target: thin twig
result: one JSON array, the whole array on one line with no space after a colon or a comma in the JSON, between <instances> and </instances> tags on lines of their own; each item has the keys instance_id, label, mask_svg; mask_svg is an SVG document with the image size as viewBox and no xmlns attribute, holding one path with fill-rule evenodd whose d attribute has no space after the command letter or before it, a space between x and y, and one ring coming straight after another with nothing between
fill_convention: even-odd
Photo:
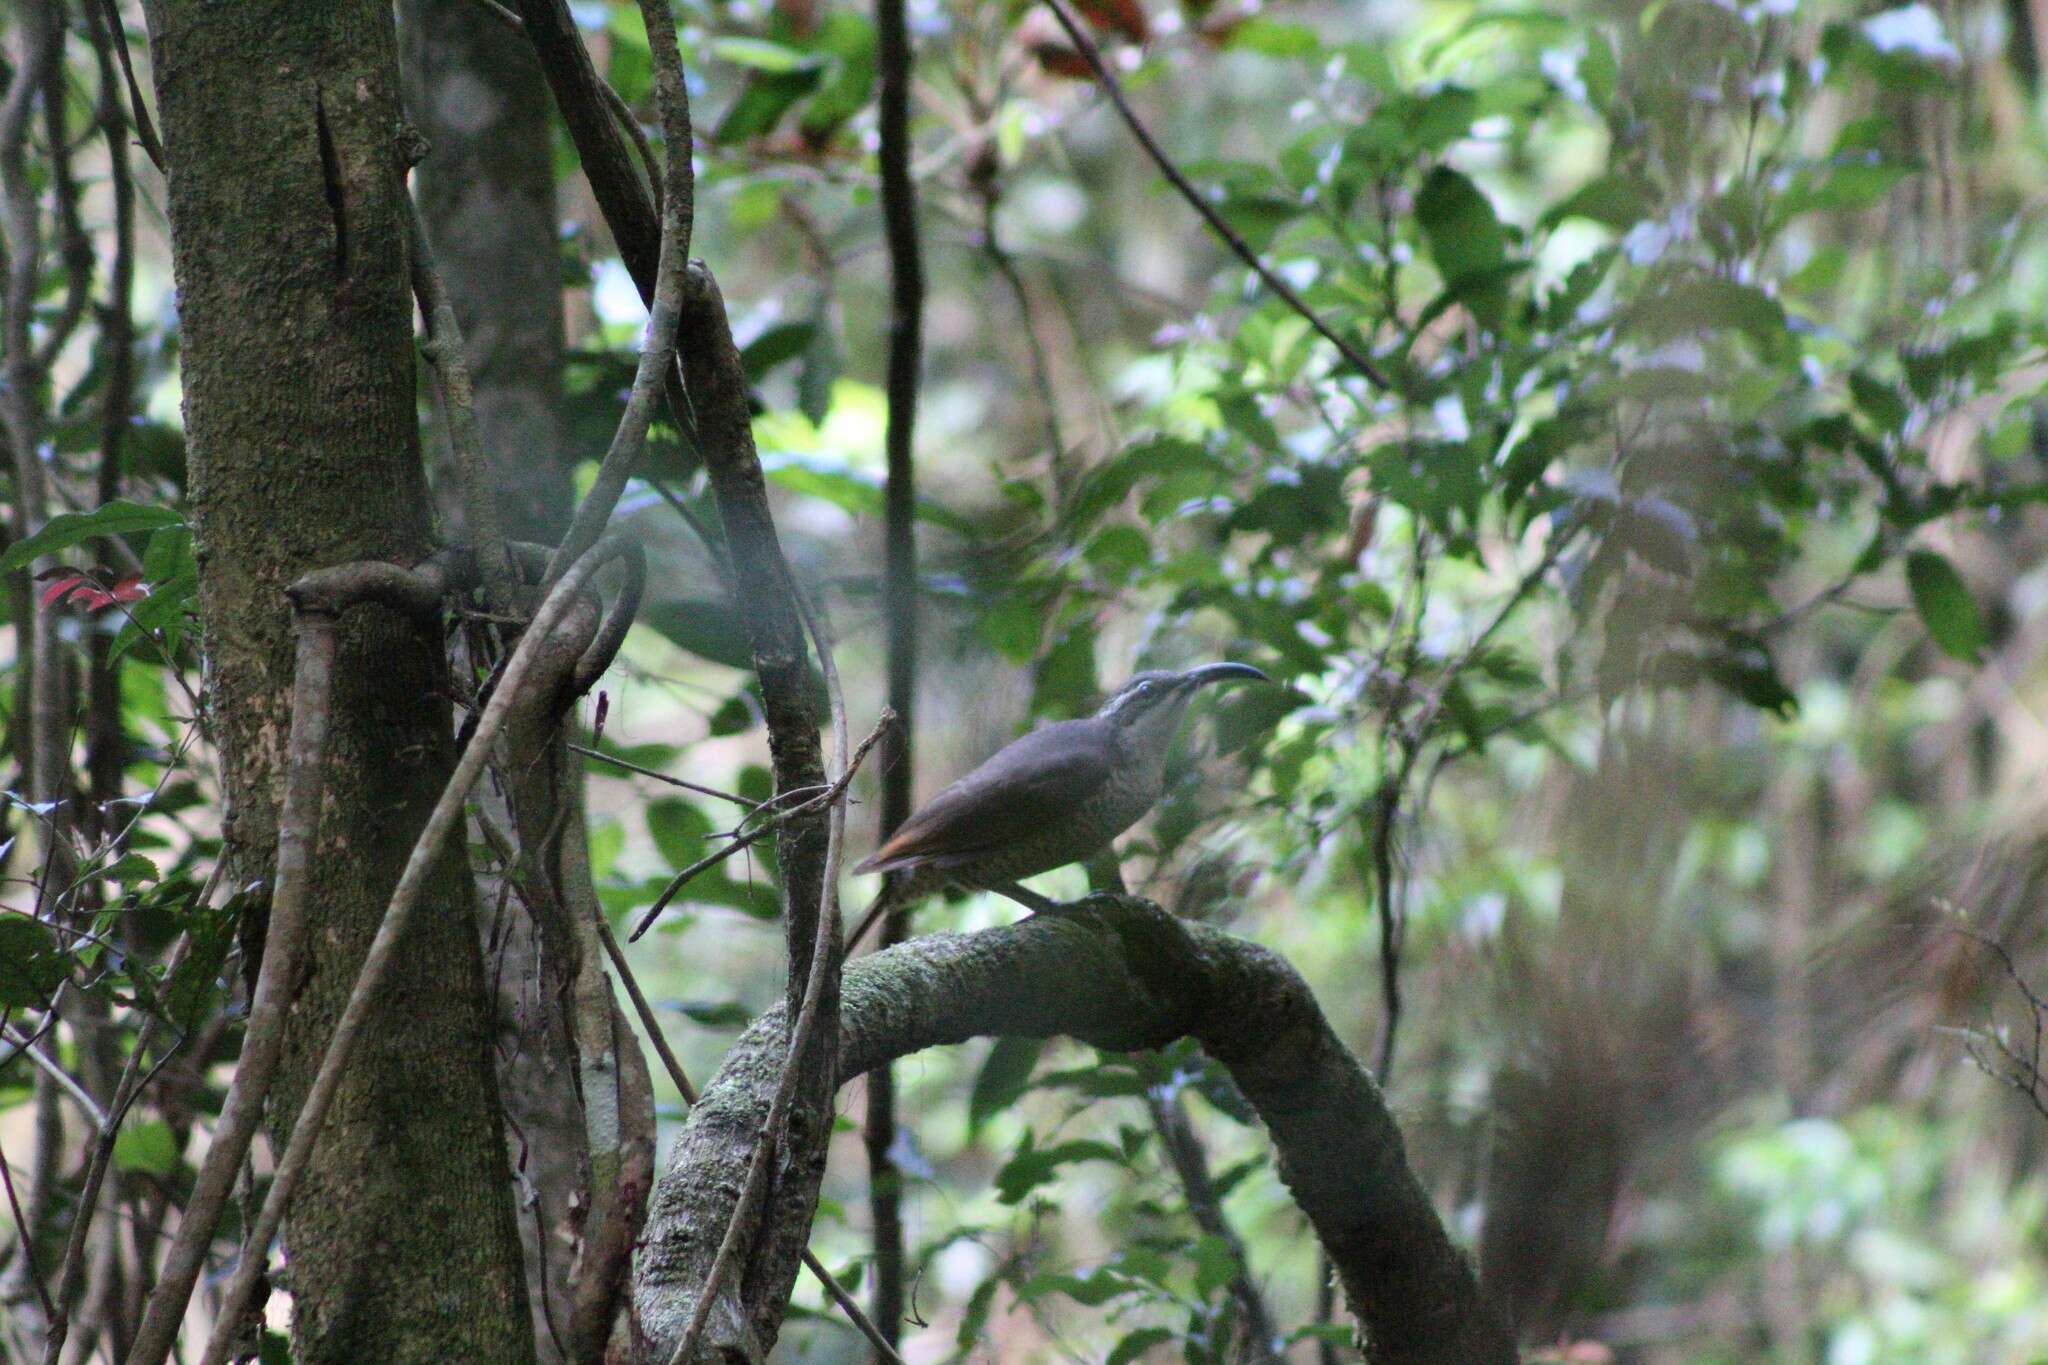
<instances>
[{"instance_id":1,"label":"thin twig","mask_svg":"<svg viewBox=\"0 0 2048 1365\"><path fill-rule=\"evenodd\" d=\"M642 915L626 941L634 942L644 935L666 907L687 883L706 870L725 861L790 821L810 815L838 801L869 751L883 734L890 729L895 719L893 711L886 711L852 756L848 771L840 778L801 804L780 812L756 827L738 835L725 847L689 865L676 874L663 891Z\"/></svg>"},{"instance_id":2,"label":"thin twig","mask_svg":"<svg viewBox=\"0 0 2048 1365\"><path fill-rule=\"evenodd\" d=\"M143 150L160 174L166 167L164 148L156 133L135 75L124 29L119 13L117 0L95 0L111 34L114 48L126 83L132 115L132 123Z\"/></svg>"},{"instance_id":3,"label":"thin twig","mask_svg":"<svg viewBox=\"0 0 2048 1365\"><path fill-rule=\"evenodd\" d=\"M135 1100L175 1054L181 1038L145 1073L141 1067L166 1016L160 1011L147 1013L116 1085L108 1110L100 1126L74 1216L57 1281L58 1310L46 1336L44 1365L59 1365L83 1271L87 1236L99 1203L99 1193L111 1164L121 1125ZM166 962L166 983L180 969L193 941L189 933L180 937ZM202 908L210 900L227 864L222 856L194 905Z\"/></svg>"},{"instance_id":4,"label":"thin twig","mask_svg":"<svg viewBox=\"0 0 2048 1365\"><path fill-rule=\"evenodd\" d=\"M21 1038L10 1035L0 1035L10 1037L28 1057L31 1063L40 1069L75 1103L90 1125L97 1130L105 1128L107 1115L105 1111L75 1078L71 1076L41 1049L27 1046Z\"/></svg>"},{"instance_id":5,"label":"thin twig","mask_svg":"<svg viewBox=\"0 0 2048 1365\"><path fill-rule=\"evenodd\" d=\"M1121 86L1085 27L1077 21L1064 0L1044 0L1093 73L1130 131L1160 171L1222 241L1278 297L1332 345L1357 371L1383 391L1394 386L1361 351L1341 336L1312 309L1291 286L1270 269L1190 181L1158 143L1130 105Z\"/></svg>"},{"instance_id":6,"label":"thin twig","mask_svg":"<svg viewBox=\"0 0 2048 1365\"><path fill-rule=\"evenodd\" d=\"M23 1213L22 1206L13 1181L11 1163L5 1159L4 1152L0 1152L0 1185L4 1185L5 1192L16 1230L16 1243L25 1268L43 1309L46 1321L54 1321L55 1311L49 1292L39 1268L35 1265L34 1248L35 1239L31 1232L30 1222Z\"/></svg>"},{"instance_id":7,"label":"thin twig","mask_svg":"<svg viewBox=\"0 0 2048 1365\"><path fill-rule=\"evenodd\" d=\"M630 548L626 542L601 543L571 565L548 594L517 645L471 740L417 837L307 1093L261 1209L244 1242L240 1262L224 1293L216 1328L203 1357L203 1365L223 1365L257 1281L267 1265L269 1247L304 1172L360 1032L367 1021L417 905L421 891L488 760L496 740L556 626L590 578L603 565Z\"/></svg>"},{"instance_id":8,"label":"thin twig","mask_svg":"<svg viewBox=\"0 0 2048 1365\"><path fill-rule=\"evenodd\" d=\"M567 747L573 752L667 784L757 810L766 804L743 796L684 780L606 753L598 749L571 742Z\"/></svg>"},{"instance_id":9,"label":"thin twig","mask_svg":"<svg viewBox=\"0 0 2048 1365\"><path fill-rule=\"evenodd\" d=\"M420 348L430 366L458 486L469 546L476 555L488 606L507 610L515 604L516 571L509 556L475 408L474 384L453 302L435 262L419 205L408 196L406 217L407 243L412 284L426 331Z\"/></svg>"},{"instance_id":10,"label":"thin twig","mask_svg":"<svg viewBox=\"0 0 2048 1365\"><path fill-rule=\"evenodd\" d=\"M1221 1242L1229 1250L1233 1266L1230 1282L1232 1296L1237 1300L1247 1340L1243 1360L1249 1365L1277 1365L1283 1358L1274 1346L1279 1334L1275 1331L1272 1315L1250 1274L1249 1259L1241 1238L1225 1218L1201 1140L1177 1093L1149 1088L1143 1097L1170 1165L1181 1183L1191 1216L1204 1234Z\"/></svg>"},{"instance_id":11,"label":"thin twig","mask_svg":"<svg viewBox=\"0 0 2048 1365\"><path fill-rule=\"evenodd\" d=\"M885 839L912 813L914 790L913 735L918 649L915 434L921 363L925 287L915 185L911 170L910 93L913 57L903 0L876 0L880 198L890 265L891 309L888 331L884 583L888 701L900 720L882 776L880 835ZM869 1166L869 1194L875 1262L874 1315L891 1342L899 1338L903 1313L904 1237L901 1214L901 1175L893 1159L897 1128L892 1071L886 1067L869 1078L862 1136ZM900 940L907 934L908 908L900 908L884 924L883 945Z\"/></svg>"}]
</instances>

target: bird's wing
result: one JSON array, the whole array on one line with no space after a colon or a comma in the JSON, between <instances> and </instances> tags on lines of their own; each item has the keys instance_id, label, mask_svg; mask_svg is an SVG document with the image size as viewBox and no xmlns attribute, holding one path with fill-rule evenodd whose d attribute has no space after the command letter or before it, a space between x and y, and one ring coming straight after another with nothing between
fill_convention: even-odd
<instances>
[{"instance_id":1,"label":"bird's wing","mask_svg":"<svg viewBox=\"0 0 2048 1365\"><path fill-rule=\"evenodd\" d=\"M1046 822L1067 818L1102 789L1112 773L1108 743L1091 721L1068 721L1046 726L1012 743L922 805L881 848L854 869L862 873L962 861L1037 831Z\"/></svg>"}]
</instances>

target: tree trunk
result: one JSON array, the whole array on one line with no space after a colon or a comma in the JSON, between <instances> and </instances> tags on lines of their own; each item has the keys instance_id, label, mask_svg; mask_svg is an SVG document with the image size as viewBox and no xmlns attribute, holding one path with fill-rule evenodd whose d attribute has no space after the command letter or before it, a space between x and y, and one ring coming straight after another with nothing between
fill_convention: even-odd
<instances>
[{"instance_id":1,"label":"tree trunk","mask_svg":"<svg viewBox=\"0 0 2048 1365\"><path fill-rule=\"evenodd\" d=\"M408 138L400 117L391 9L366 0L317 5L151 0L148 16L170 171L169 207L182 323L184 400L211 690L238 882L268 878L274 860L293 650L284 586L311 569L363 558L414 564L430 550L426 489L418 451L403 213ZM390 1006L365 1038L285 1226L299 1362L532 1360L509 1181L488 1052L489 1031L469 876L459 849L443 857L386 999ZM274 1139L288 1131L408 851L453 762L442 640L383 607L364 606L344 620L326 783L327 803L309 911L310 961L293 1009L269 1122Z\"/></svg>"},{"instance_id":2,"label":"tree trunk","mask_svg":"<svg viewBox=\"0 0 2048 1365\"><path fill-rule=\"evenodd\" d=\"M559 403L563 346L560 256L547 87L531 46L519 35L486 19L475 0L406 0L402 7L409 71L408 107L431 147L417 174L420 201L434 253L455 306L474 382L476 412L504 530L512 538L553 544L568 524L571 462Z\"/></svg>"}]
</instances>

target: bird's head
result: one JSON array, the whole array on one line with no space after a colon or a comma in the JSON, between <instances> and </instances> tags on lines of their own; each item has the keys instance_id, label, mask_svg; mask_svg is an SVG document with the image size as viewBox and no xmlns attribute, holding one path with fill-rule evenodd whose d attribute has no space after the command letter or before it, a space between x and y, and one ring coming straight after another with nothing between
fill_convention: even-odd
<instances>
[{"instance_id":1,"label":"bird's head","mask_svg":"<svg viewBox=\"0 0 2048 1365\"><path fill-rule=\"evenodd\" d=\"M1250 665L1225 661L1182 671L1147 671L1136 674L1106 701L1096 716L1114 725L1128 742L1143 751L1163 751L1170 745L1190 700L1203 686L1238 679L1270 681L1266 674Z\"/></svg>"}]
</instances>

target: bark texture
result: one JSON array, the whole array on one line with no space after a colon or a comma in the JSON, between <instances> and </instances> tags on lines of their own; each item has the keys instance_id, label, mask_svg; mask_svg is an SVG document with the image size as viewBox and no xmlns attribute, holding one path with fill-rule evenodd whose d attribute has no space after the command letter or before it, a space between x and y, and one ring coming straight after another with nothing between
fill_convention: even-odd
<instances>
[{"instance_id":1,"label":"bark texture","mask_svg":"<svg viewBox=\"0 0 2048 1365\"><path fill-rule=\"evenodd\" d=\"M363 0L318 5L152 0L147 9L170 171L169 207L182 323L185 411L211 689L240 882L268 878L273 859L293 654L284 586L310 570L360 558L414 564L430 549L429 504L418 452L403 200L409 134L399 114L395 32L389 7ZM489 1048L489 1025L465 859L452 847L438 868L378 1020L344 1084L285 1229L299 1362L526 1361L533 1359ZM269 1120L274 1137L287 1133L410 847L452 767L446 670L440 634L382 606L365 606L344 618L306 976L294 1004Z\"/></svg>"},{"instance_id":2,"label":"bark texture","mask_svg":"<svg viewBox=\"0 0 2048 1365\"><path fill-rule=\"evenodd\" d=\"M1480 1298L1473 1276L1406 1162L1402 1138L1374 1083L1335 1036L1299 974L1263 948L1206 928L1183 925L1147 901L1100 895L1014 925L973 934L930 935L854 962L844 971L839 1060L842 1081L924 1048L987 1035L1042 1037L1066 1034L1115 1051L1154 1048L1190 1035L1224 1065L1269 1128L1284 1180L1333 1259L1367 1342L1367 1358L1381 1365L1489 1365L1518 1358L1506 1325ZM783 1061L786 1015L776 1010L743 1033L693 1110L656 1190L647 1228L650 1251L721 1225ZM638 1273L635 1299L651 1334L689 1310L690 1281L665 1255L649 1254ZM746 1309L762 1352L772 1343L787 1297L768 1299L752 1286ZM801 1240L808 1225L781 1231Z\"/></svg>"}]
</instances>

